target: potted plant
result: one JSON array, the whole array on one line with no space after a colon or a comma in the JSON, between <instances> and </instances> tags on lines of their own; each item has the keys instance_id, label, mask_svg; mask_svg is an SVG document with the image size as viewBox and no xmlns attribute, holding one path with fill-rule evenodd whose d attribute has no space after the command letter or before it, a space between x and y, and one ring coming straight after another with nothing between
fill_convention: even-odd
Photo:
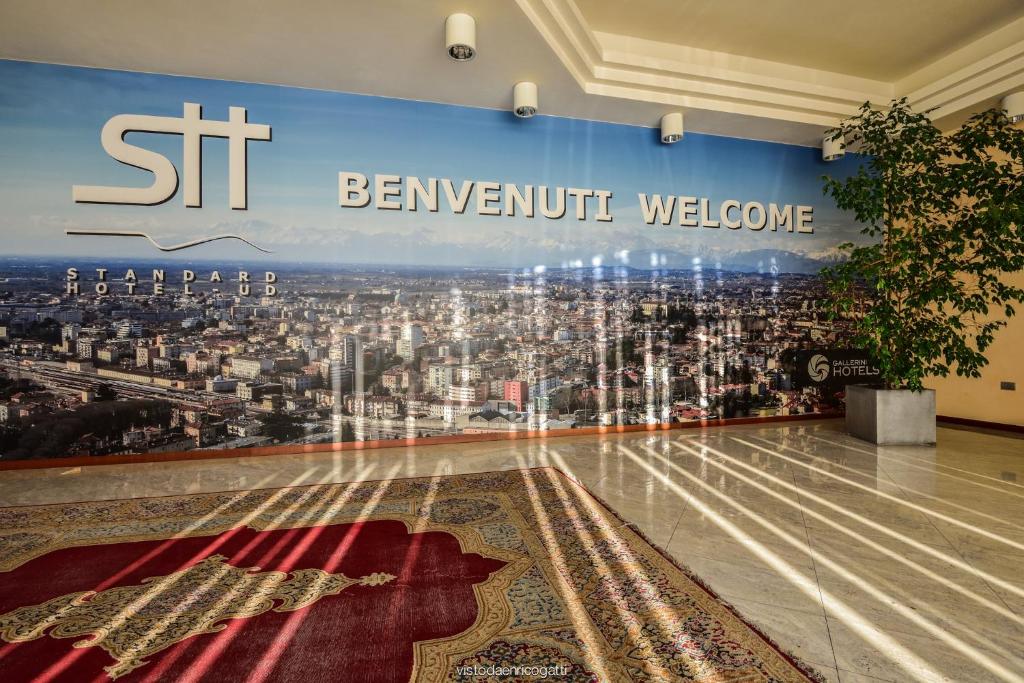
<instances>
[{"instance_id":1,"label":"potted plant","mask_svg":"<svg viewBox=\"0 0 1024 683\"><path fill-rule=\"evenodd\" d=\"M1024 300L1024 290L1006 283L1004 275L1024 269L1024 131L1014 126L1003 111L993 109L969 118L959 129L944 135L924 113L914 112L903 98L881 111L866 102L856 115L827 134L863 155L858 172L847 178L824 177L824 190L842 210L852 211L870 241L865 245L843 244L844 260L825 271L831 315L852 322L852 345L870 352L880 371L881 386L848 386L846 398L846 424L850 434L880 444L935 443L935 395L923 385L928 376L946 376L953 370L960 376L979 377L994 335L1014 313L1014 304Z\"/></svg>"}]
</instances>

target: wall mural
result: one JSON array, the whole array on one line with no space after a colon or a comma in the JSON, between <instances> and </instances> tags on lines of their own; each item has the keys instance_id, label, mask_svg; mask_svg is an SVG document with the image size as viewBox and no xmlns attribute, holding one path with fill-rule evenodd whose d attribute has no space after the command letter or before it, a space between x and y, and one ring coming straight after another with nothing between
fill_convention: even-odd
<instances>
[{"instance_id":1,"label":"wall mural","mask_svg":"<svg viewBox=\"0 0 1024 683\"><path fill-rule=\"evenodd\" d=\"M523 121L506 112L283 87L0 61L0 453L3 459L319 443L827 412L837 407L836 393L794 384L798 352L836 346L844 330L824 318L819 270L837 257L837 244L862 239L855 224L822 196L820 176L853 173L856 157L825 165L818 149L688 133L678 145L661 145L655 129L543 116Z\"/></svg>"}]
</instances>

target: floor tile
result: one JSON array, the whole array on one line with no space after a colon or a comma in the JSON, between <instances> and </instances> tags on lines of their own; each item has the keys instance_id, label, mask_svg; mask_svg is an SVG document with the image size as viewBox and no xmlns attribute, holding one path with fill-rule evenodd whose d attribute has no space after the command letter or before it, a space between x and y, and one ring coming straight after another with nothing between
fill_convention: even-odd
<instances>
[{"instance_id":1,"label":"floor tile","mask_svg":"<svg viewBox=\"0 0 1024 683\"><path fill-rule=\"evenodd\" d=\"M786 648L789 653L814 666L824 669L835 668L836 664L825 617L754 601L738 599L731 603L737 612L775 642L783 641L787 643Z\"/></svg>"},{"instance_id":2,"label":"floor tile","mask_svg":"<svg viewBox=\"0 0 1024 683\"><path fill-rule=\"evenodd\" d=\"M888 681L940 681L954 683L986 683L990 681L1014 680L1013 676L1019 676L1021 662L1014 662L1004 653L996 653L980 648L963 645L964 651L957 650L949 643L938 639L893 632L869 623L856 626L843 619L828 617L829 629L840 675L845 671L866 675ZM981 660L986 660L996 671L986 668Z\"/></svg>"},{"instance_id":3,"label":"floor tile","mask_svg":"<svg viewBox=\"0 0 1024 683\"><path fill-rule=\"evenodd\" d=\"M813 573L791 567L781 571L766 571L726 560L717 560L694 555L686 558L685 565L704 580L714 591L730 602L734 600L756 602L823 616L823 610L818 594L817 584Z\"/></svg>"},{"instance_id":4,"label":"floor tile","mask_svg":"<svg viewBox=\"0 0 1024 683\"><path fill-rule=\"evenodd\" d=\"M693 555L714 559L726 560L734 563L745 564L754 568L766 570L770 567L763 559L763 551L753 543L720 534L692 533L689 526L677 525L667 550L672 555L684 561ZM813 571L814 563L805 545L799 548L788 545L771 543L764 545L769 552L785 557L787 563L801 570Z\"/></svg>"}]
</instances>

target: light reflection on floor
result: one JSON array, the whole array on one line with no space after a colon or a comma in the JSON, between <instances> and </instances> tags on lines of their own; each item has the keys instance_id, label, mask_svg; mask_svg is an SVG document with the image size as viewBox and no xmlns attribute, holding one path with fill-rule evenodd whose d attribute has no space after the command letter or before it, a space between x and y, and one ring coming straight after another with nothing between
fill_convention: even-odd
<instances>
[{"instance_id":1,"label":"light reflection on floor","mask_svg":"<svg viewBox=\"0 0 1024 683\"><path fill-rule=\"evenodd\" d=\"M498 443L466 444L349 453L142 464L0 473L0 506L229 490L380 478L384 476L422 476L546 465L566 470L706 582L782 645L813 664L832 681L891 680L1024 681L1024 485L1024 440L942 428L936 448L874 447L842 434L840 420L785 425L752 426Z\"/></svg>"}]
</instances>

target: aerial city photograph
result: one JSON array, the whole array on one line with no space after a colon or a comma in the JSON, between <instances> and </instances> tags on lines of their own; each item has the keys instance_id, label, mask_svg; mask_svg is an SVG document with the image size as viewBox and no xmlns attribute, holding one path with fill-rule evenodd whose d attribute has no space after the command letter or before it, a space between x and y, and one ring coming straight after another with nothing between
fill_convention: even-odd
<instances>
[{"instance_id":1,"label":"aerial city photograph","mask_svg":"<svg viewBox=\"0 0 1024 683\"><path fill-rule=\"evenodd\" d=\"M844 323L827 318L820 269L836 262L839 243L857 238L856 230L828 204L813 178L782 187L770 181L777 165L802 169L820 162L814 149L693 134L694 159L637 151L645 129L545 117L528 137L507 113L302 90L286 108L267 86L176 78L6 63L0 78L23 96L10 99L0 139L17 164L4 165L2 194L8 250L0 262L0 458L15 459L370 441L672 423L835 412L842 396L800 382L793 369L798 351L842 346ZM180 136L131 132L127 139L160 152L181 168L185 191L156 207L82 202L92 183L138 187L146 175L105 155L98 132L118 111L222 121L238 102L247 106L246 205L238 206L225 143L208 136L200 142L201 199L191 199ZM408 149L388 136L381 109L394 121L434 120L438 132ZM26 152L57 126L68 133L58 166ZM138 100L124 80L141 92L156 78L160 80L166 110ZM82 89L82 100L74 111L59 104L66 87ZM744 160L751 144L773 160L770 170ZM319 105L325 101L347 115L343 126ZM605 136L599 146L585 142L597 128ZM441 152L449 145L461 150L455 162Z\"/></svg>"}]
</instances>

